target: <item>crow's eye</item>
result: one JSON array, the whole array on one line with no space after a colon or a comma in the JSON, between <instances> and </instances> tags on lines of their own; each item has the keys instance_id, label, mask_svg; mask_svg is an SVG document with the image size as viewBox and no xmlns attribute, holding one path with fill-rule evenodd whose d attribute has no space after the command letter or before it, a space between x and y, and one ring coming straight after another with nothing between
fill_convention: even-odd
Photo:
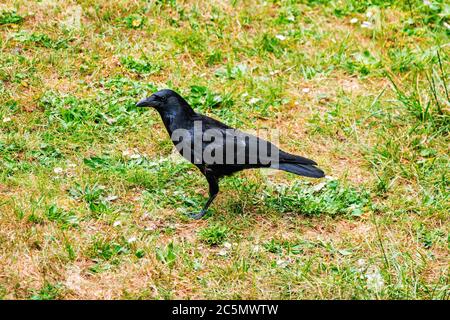
<instances>
[{"instance_id":1,"label":"crow's eye","mask_svg":"<svg viewBox=\"0 0 450 320\"><path fill-rule=\"evenodd\" d=\"M167 100L165 96L162 96L161 99L162 102L165 102Z\"/></svg>"}]
</instances>

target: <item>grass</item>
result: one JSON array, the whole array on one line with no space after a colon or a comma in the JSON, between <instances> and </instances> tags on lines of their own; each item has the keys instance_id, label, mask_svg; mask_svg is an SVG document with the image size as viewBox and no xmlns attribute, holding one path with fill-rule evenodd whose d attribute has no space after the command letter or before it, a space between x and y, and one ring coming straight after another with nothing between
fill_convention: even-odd
<instances>
[{"instance_id":1,"label":"grass","mask_svg":"<svg viewBox=\"0 0 450 320\"><path fill-rule=\"evenodd\" d=\"M4 1L0 6L0 299L196 299L449 299L449 87L449 6L445 1L313 0L297 1L214 1L200 5L193 1ZM221 181L221 191L205 220L191 221L185 214L199 209L207 199L207 183L196 169L176 154L156 112L135 109L134 102L162 87L177 90L198 110L245 130L279 128L281 148L315 159L330 177L318 181L274 171L247 171Z\"/></svg>"}]
</instances>

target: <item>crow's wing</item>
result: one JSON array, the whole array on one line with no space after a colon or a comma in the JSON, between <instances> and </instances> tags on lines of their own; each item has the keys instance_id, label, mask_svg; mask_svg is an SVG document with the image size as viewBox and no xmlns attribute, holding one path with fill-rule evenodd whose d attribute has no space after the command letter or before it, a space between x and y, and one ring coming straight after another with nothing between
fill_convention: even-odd
<instances>
[{"instance_id":1,"label":"crow's wing","mask_svg":"<svg viewBox=\"0 0 450 320\"><path fill-rule=\"evenodd\" d=\"M202 144L203 154L203 161L207 164L214 164L237 165L243 168L247 167L270 166L271 163L277 162L280 151L276 146L269 142L256 136L227 126L213 119L215 121L205 122L204 140Z\"/></svg>"},{"instance_id":2,"label":"crow's wing","mask_svg":"<svg viewBox=\"0 0 450 320\"><path fill-rule=\"evenodd\" d=\"M207 116L199 115L204 123L206 129L216 129L223 130L227 132L225 136L230 138L227 140L225 149L233 143L231 138L235 138L235 142L236 146L245 147L248 152L254 151L255 141L257 141L258 155L258 163L268 164L269 163L292 163L310 165L318 165L315 161L301 156L290 154L281 150L273 144L263 139L230 127L223 123ZM236 155L240 160L243 156L242 152L245 151L241 148L236 153ZM225 152L220 149L221 141L212 144L221 152ZM251 141L251 145L249 147L249 141ZM254 154L249 155L254 157Z\"/></svg>"},{"instance_id":3,"label":"crow's wing","mask_svg":"<svg viewBox=\"0 0 450 320\"><path fill-rule=\"evenodd\" d=\"M216 165L225 165L238 166L242 168L260 167L262 166L266 167L281 163L293 163L311 165L317 164L309 159L284 152L271 143L254 135L232 128L221 122L212 118L203 115L197 114L192 120L194 125L188 130L190 136L182 139L177 142L172 139L177 148L184 157L195 164Z\"/></svg>"}]
</instances>

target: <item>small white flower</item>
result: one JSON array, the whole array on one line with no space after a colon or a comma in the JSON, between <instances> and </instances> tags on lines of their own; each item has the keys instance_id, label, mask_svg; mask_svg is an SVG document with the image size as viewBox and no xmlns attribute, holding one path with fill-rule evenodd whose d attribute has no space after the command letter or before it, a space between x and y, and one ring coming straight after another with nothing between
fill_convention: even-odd
<instances>
[{"instance_id":1,"label":"small white flower","mask_svg":"<svg viewBox=\"0 0 450 320\"><path fill-rule=\"evenodd\" d=\"M105 200L108 201L113 201L119 198L117 197L119 196L114 195L110 195L106 197Z\"/></svg>"},{"instance_id":2,"label":"small white flower","mask_svg":"<svg viewBox=\"0 0 450 320\"><path fill-rule=\"evenodd\" d=\"M144 230L147 231L153 231L157 229L157 225L154 223L152 223L146 227L145 228Z\"/></svg>"},{"instance_id":3,"label":"small white flower","mask_svg":"<svg viewBox=\"0 0 450 320\"><path fill-rule=\"evenodd\" d=\"M232 245L232 244L228 242L224 242L223 244L224 248L229 249L227 250L231 249Z\"/></svg>"},{"instance_id":4,"label":"small white flower","mask_svg":"<svg viewBox=\"0 0 450 320\"><path fill-rule=\"evenodd\" d=\"M260 99L258 98L252 98L249 100L249 104L254 104L260 101Z\"/></svg>"},{"instance_id":5,"label":"small white flower","mask_svg":"<svg viewBox=\"0 0 450 320\"><path fill-rule=\"evenodd\" d=\"M258 245L254 245L253 248L253 252L256 253L260 252L260 246Z\"/></svg>"},{"instance_id":6,"label":"small white flower","mask_svg":"<svg viewBox=\"0 0 450 320\"><path fill-rule=\"evenodd\" d=\"M136 149L132 150L128 149L122 152L122 156L125 157L127 157L131 159L137 159L141 158L141 156L137 151Z\"/></svg>"},{"instance_id":7,"label":"small white flower","mask_svg":"<svg viewBox=\"0 0 450 320\"><path fill-rule=\"evenodd\" d=\"M357 271L359 272L363 272L365 270L366 266L366 260L364 259L359 259L357 262Z\"/></svg>"},{"instance_id":8,"label":"small white flower","mask_svg":"<svg viewBox=\"0 0 450 320\"><path fill-rule=\"evenodd\" d=\"M111 125L115 123L116 121L117 123L117 119L116 118L112 118L107 116L105 116L107 123Z\"/></svg>"},{"instance_id":9,"label":"small white flower","mask_svg":"<svg viewBox=\"0 0 450 320\"><path fill-rule=\"evenodd\" d=\"M60 167L55 167L53 170L53 171L55 174L59 174L63 173L63 169Z\"/></svg>"},{"instance_id":10,"label":"small white flower","mask_svg":"<svg viewBox=\"0 0 450 320\"><path fill-rule=\"evenodd\" d=\"M303 88L302 91L304 93L309 93L310 92L310 88Z\"/></svg>"},{"instance_id":11,"label":"small white flower","mask_svg":"<svg viewBox=\"0 0 450 320\"><path fill-rule=\"evenodd\" d=\"M121 225L123 223L119 220L118 220L113 223L113 227L117 227Z\"/></svg>"},{"instance_id":12,"label":"small white flower","mask_svg":"<svg viewBox=\"0 0 450 320\"><path fill-rule=\"evenodd\" d=\"M73 162L68 162L67 165L68 167L72 168L76 167L76 164L72 163Z\"/></svg>"},{"instance_id":13,"label":"small white flower","mask_svg":"<svg viewBox=\"0 0 450 320\"><path fill-rule=\"evenodd\" d=\"M11 121L12 119L10 117L6 117L4 118L3 119L3 123L6 123Z\"/></svg>"},{"instance_id":14,"label":"small white flower","mask_svg":"<svg viewBox=\"0 0 450 320\"><path fill-rule=\"evenodd\" d=\"M373 26L373 24L372 23L368 21L364 21L361 25L362 29L363 28L371 29Z\"/></svg>"},{"instance_id":15,"label":"small white flower","mask_svg":"<svg viewBox=\"0 0 450 320\"><path fill-rule=\"evenodd\" d=\"M366 17L369 18L373 16L373 12L369 11L366 13Z\"/></svg>"},{"instance_id":16,"label":"small white flower","mask_svg":"<svg viewBox=\"0 0 450 320\"><path fill-rule=\"evenodd\" d=\"M356 18L352 18L350 21L351 24L356 24L358 21L358 19Z\"/></svg>"},{"instance_id":17,"label":"small white flower","mask_svg":"<svg viewBox=\"0 0 450 320\"><path fill-rule=\"evenodd\" d=\"M361 267L362 267L366 265L366 260L364 259L360 259L357 261L357 265Z\"/></svg>"},{"instance_id":18,"label":"small white flower","mask_svg":"<svg viewBox=\"0 0 450 320\"><path fill-rule=\"evenodd\" d=\"M276 38L280 40L281 41L287 40L285 39L287 38L283 35L279 34L275 36L277 37Z\"/></svg>"},{"instance_id":19,"label":"small white flower","mask_svg":"<svg viewBox=\"0 0 450 320\"><path fill-rule=\"evenodd\" d=\"M371 290L378 291L380 291L384 286L384 280L378 268L376 267L370 267L367 272L365 276L366 278L367 288Z\"/></svg>"},{"instance_id":20,"label":"small white flower","mask_svg":"<svg viewBox=\"0 0 450 320\"><path fill-rule=\"evenodd\" d=\"M152 214L148 211L145 211L142 216L142 219L146 219L150 217L151 215Z\"/></svg>"},{"instance_id":21,"label":"small white flower","mask_svg":"<svg viewBox=\"0 0 450 320\"><path fill-rule=\"evenodd\" d=\"M126 241L130 244L136 241L138 239L135 237L131 237Z\"/></svg>"},{"instance_id":22,"label":"small white flower","mask_svg":"<svg viewBox=\"0 0 450 320\"><path fill-rule=\"evenodd\" d=\"M289 262L288 260L279 259L276 263L277 265L278 266L282 268L286 268L288 266Z\"/></svg>"},{"instance_id":23,"label":"small white flower","mask_svg":"<svg viewBox=\"0 0 450 320\"><path fill-rule=\"evenodd\" d=\"M225 249L221 249L217 254L221 256L226 256L227 254L227 250Z\"/></svg>"},{"instance_id":24,"label":"small white flower","mask_svg":"<svg viewBox=\"0 0 450 320\"><path fill-rule=\"evenodd\" d=\"M427 0L423 0L423 4L427 6L430 6L431 5L431 1Z\"/></svg>"},{"instance_id":25,"label":"small white flower","mask_svg":"<svg viewBox=\"0 0 450 320\"><path fill-rule=\"evenodd\" d=\"M326 185L326 184L327 183L324 182L320 183L314 186L313 189L314 192L318 192L323 189Z\"/></svg>"}]
</instances>

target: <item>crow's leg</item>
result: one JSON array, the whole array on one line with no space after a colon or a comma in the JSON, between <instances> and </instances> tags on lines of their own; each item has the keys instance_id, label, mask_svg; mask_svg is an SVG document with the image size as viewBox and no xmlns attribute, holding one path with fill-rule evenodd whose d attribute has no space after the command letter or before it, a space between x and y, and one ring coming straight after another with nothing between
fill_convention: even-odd
<instances>
[{"instance_id":1,"label":"crow's leg","mask_svg":"<svg viewBox=\"0 0 450 320\"><path fill-rule=\"evenodd\" d=\"M207 177L207 180L209 184L209 198L206 203L202 209L200 213L194 214L191 215L191 218L196 219L201 219L206 213L208 208L211 204L217 195L219 191L219 187L218 183L217 178L213 177Z\"/></svg>"}]
</instances>

